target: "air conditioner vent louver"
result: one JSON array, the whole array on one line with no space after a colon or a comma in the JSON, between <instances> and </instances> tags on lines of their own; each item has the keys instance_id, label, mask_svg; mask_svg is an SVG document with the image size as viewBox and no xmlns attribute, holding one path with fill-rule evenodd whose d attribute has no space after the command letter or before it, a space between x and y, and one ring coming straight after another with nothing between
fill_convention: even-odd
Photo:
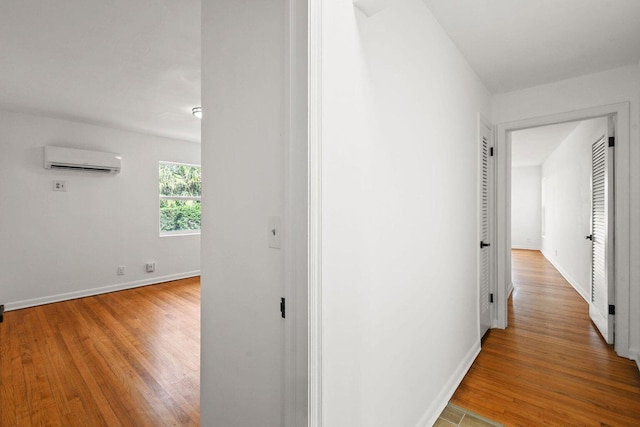
<instances>
[{"instance_id":1,"label":"air conditioner vent louver","mask_svg":"<svg viewBox=\"0 0 640 427\"><path fill-rule=\"evenodd\" d=\"M44 149L44 168L49 169L60 169L106 173L119 173L121 170L121 157L119 154L62 147L46 146Z\"/></svg>"},{"instance_id":2,"label":"air conditioner vent louver","mask_svg":"<svg viewBox=\"0 0 640 427\"><path fill-rule=\"evenodd\" d=\"M79 170L90 171L99 172L103 172L112 173L111 169L102 168L90 167L79 166L61 165L54 165L56 164L50 166L51 169L62 169Z\"/></svg>"}]
</instances>

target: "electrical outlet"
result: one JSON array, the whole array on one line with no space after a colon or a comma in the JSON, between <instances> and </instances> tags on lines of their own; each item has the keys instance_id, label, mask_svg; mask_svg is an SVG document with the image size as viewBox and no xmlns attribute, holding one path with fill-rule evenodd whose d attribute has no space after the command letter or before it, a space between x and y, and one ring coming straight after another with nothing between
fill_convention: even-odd
<instances>
[{"instance_id":1,"label":"electrical outlet","mask_svg":"<svg viewBox=\"0 0 640 427\"><path fill-rule=\"evenodd\" d=\"M67 190L67 186L66 181L56 180L54 180L53 183L53 191L57 191L66 192Z\"/></svg>"},{"instance_id":2,"label":"electrical outlet","mask_svg":"<svg viewBox=\"0 0 640 427\"><path fill-rule=\"evenodd\" d=\"M146 270L147 271L145 272L150 273L155 271L155 262L149 262L145 264Z\"/></svg>"},{"instance_id":3,"label":"electrical outlet","mask_svg":"<svg viewBox=\"0 0 640 427\"><path fill-rule=\"evenodd\" d=\"M124 275L125 273L125 267L123 266L118 266L117 273L119 275Z\"/></svg>"}]
</instances>

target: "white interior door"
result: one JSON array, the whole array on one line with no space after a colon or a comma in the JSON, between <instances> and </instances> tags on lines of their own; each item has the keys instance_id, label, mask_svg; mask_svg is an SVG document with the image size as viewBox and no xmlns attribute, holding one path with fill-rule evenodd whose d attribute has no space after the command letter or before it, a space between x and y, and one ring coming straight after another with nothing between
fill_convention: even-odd
<instances>
[{"instance_id":1,"label":"white interior door","mask_svg":"<svg viewBox=\"0 0 640 427\"><path fill-rule=\"evenodd\" d=\"M491 305L492 299L490 285L491 270L490 265L491 254L490 247L490 210L491 178L492 174L491 161L491 127L480 118L478 122L479 130L478 135L480 147L479 184L479 207L480 211L479 220L479 290L480 336L482 337L491 326Z\"/></svg>"},{"instance_id":2,"label":"white interior door","mask_svg":"<svg viewBox=\"0 0 640 427\"><path fill-rule=\"evenodd\" d=\"M591 289L589 309L590 316L607 343L612 344L614 340L614 316L615 312L614 299L614 282L613 233L614 229L612 224L614 204L613 180L614 158L613 154L614 146L614 140L608 133L592 145L592 186L591 235L586 237L592 241Z\"/></svg>"}]
</instances>

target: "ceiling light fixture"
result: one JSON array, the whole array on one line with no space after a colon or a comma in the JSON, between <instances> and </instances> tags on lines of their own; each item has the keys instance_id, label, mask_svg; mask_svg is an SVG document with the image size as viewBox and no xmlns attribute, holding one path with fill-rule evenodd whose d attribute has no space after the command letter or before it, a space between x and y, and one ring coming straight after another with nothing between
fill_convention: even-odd
<instances>
[{"instance_id":1,"label":"ceiling light fixture","mask_svg":"<svg viewBox=\"0 0 640 427\"><path fill-rule=\"evenodd\" d=\"M202 118L202 107L195 107L193 108L192 109L192 114L196 117L200 119Z\"/></svg>"}]
</instances>

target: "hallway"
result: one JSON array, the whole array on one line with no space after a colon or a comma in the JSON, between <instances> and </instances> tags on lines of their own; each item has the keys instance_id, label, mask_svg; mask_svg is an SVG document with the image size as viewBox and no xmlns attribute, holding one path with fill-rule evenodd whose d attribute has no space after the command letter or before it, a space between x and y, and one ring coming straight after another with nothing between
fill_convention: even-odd
<instances>
[{"instance_id":1,"label":"hallway","mask_svg":"<svg viewBox=\"0 0 640 427\"><path fill-rule=\"evenodd\" d=\"M640 374L635 362L616 356L612 348L603 341L588 316L588 305L539 251L512 250L512 261L514 290L509 302L509 327L505 330L491 329L481 352L451 400L452 403L507 426L530 426L545 425L568 426L625 426L640 425Z\"/></svg>"}]
</instances>

